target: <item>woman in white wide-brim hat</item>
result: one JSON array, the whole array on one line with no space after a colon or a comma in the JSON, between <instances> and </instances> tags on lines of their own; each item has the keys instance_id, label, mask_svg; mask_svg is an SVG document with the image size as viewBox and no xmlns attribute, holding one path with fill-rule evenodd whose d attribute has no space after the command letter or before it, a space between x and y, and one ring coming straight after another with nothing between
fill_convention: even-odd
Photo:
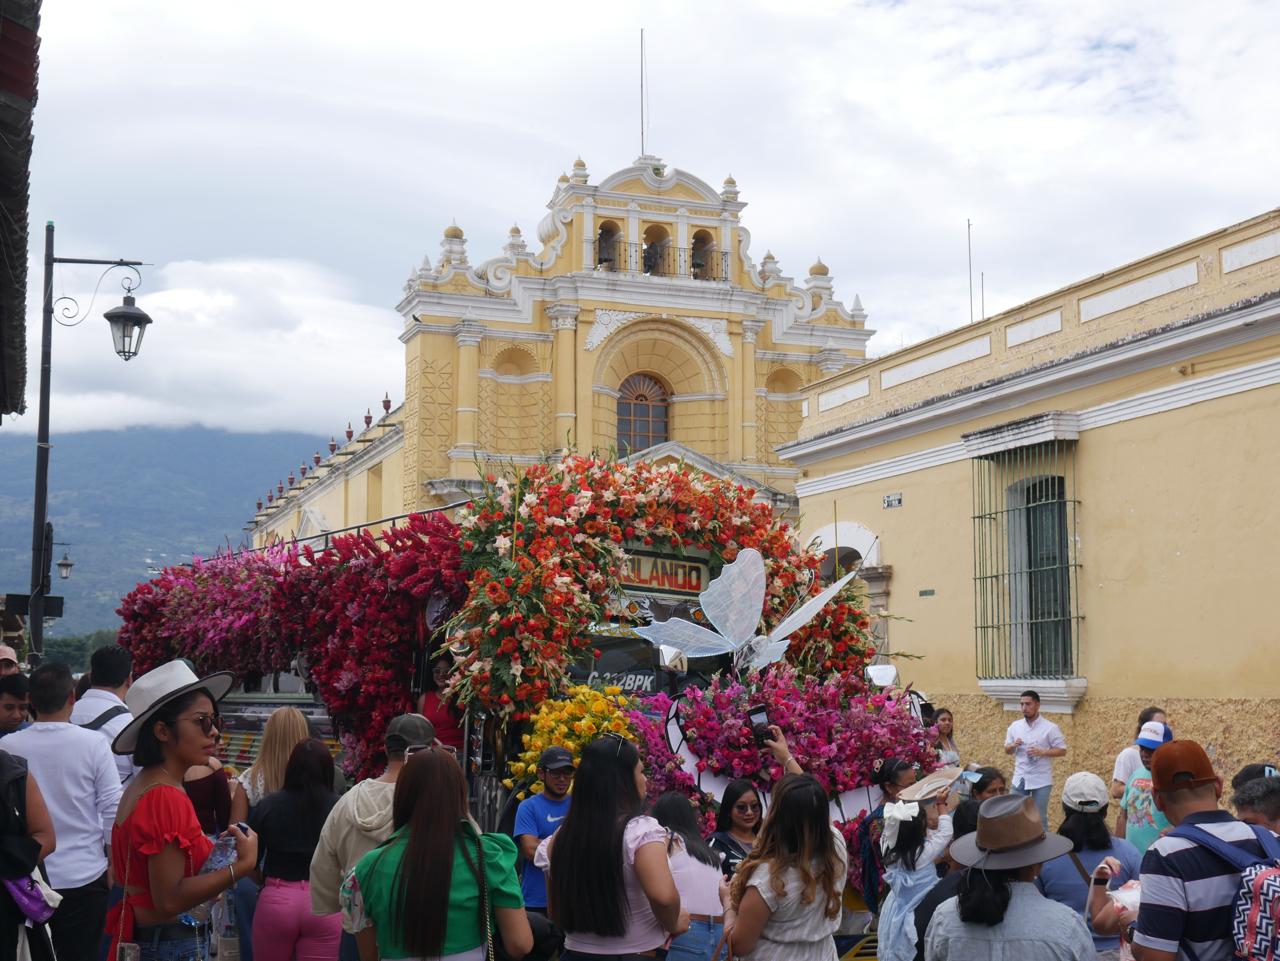
<instances>
[{"instance_id":1,"label":"woman in white wide-brim hat","mask_svg":"<svg viewBox=\"0 0 1280 961\"><path fill-rule=\"evenodd\" d=\"M171 661L137 678L125 698L134 720L116 736L112 746L116 754L130 754L141 769L122 796L112 834L112 862L115 879L126 889L123 901L108 915L107 930L112 939L109 957L115 958L119 942L138 942L142 961L174 957L207 958L208 930L181 922L178 916L220 895L256 867L257 841L252 832L229 828L236 841L236 860L224 870L199 874L212 849L183 786L183 775L192 766L205 764L215 754L220 736L217 703L232 686L232 676L224 672L199 678L184 661Z\"/></svg>"},{"instance_id":2,"label":"woman in white wide-brim hat","mask_svg":"<svg viewBox=\"0 0 1280 961\"><path fill-rule=\"evenodd\" d=\"M957 897L941 903L926 932L924 956L927 961L977 961L1014 957L1024 961L1096 961L1096 947L1080 914L1043 896L1034 883L1042 864L1071 850L1071 839L1046 833L1033 798L1016 795L989 798L980 808L977 831L959 838L950 846L950 857L967 868Z\"/></svg>"}]
</instances>

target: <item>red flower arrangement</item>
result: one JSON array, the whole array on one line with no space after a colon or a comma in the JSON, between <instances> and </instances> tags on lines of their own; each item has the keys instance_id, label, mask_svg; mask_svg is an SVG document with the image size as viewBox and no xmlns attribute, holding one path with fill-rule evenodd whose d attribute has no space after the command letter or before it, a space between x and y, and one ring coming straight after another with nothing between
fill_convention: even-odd
<instances>
[{"instance_id":1,"label":"red flower arrangement","mask_svg":"<svg viewBox=\"0 0 1280 961\"><path fill-rule=\"evenodd\" d=\"M543 700L566 689L569 667L588 653L591 626L604 620L609 599L620 593L626 545L635 544L681 553L690 547L710 553L713 572L748 546L758 549L766 560L767 590L762 616L766 627L777 624L803 593L821 590L815 574L821 558L813 551L798 547L790 526L746 489L680 464L624 463L570 453L558 462L534 466L512 476L488 476L482 493L461 515L463 569L472 574L467 600L450 625L451 644L462 660L449 691L463 705L477 705L506 718L524 719ZM868 615L851 588L795 636L787 657L804 670L859 670L873 651Z\"/></svg>"},{"instance_id":2,"label":"red flower arrangement","mask_svg":"<svg viewBox=\"0 0 1280 961\"><path fill-rule=\"evenodd\" d=\"M346 747L348 770L362 777L378 772L387 722L411 707L412 668L417 649L432 643L423 615L434 597L448 616L466 597L466 581L459 567L458 529L441 515L411 515L404 523L377 536L367 532L338 536L328 550L279 550L223 556L165 570L154 580L140 585L122 600L120 643L132 650L140 673L176 657L188 657L202 670L230 670L238 675L287 669L295 653L304 661Z\"/></svg>"}]
</instances>

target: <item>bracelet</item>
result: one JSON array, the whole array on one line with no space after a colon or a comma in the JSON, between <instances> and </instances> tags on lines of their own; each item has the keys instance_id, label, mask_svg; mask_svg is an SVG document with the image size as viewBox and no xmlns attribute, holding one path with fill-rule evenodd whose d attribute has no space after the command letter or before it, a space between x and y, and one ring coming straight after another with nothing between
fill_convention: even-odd
<instances>
[{"instance_id":1,"label":"bracelet","mask_svg":"<svg viewBox=\"0 0 1280 961\"><path fill-rule=\"evenodd\" d=\"M235 872L233 864L228 864L228 869L230 873L231 881L231 886L234 887L237 881Z\"/></svg>"}]
</instances>

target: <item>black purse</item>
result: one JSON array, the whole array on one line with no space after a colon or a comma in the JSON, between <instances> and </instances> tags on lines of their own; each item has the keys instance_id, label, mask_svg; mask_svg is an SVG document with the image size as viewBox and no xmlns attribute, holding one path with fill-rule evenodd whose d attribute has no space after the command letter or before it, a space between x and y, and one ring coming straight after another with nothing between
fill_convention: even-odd
<instances>
[{"instance_id":1,"label":"black purse","mask_svg":"<svg viewBox=\"0 0 1280 961\"><path fill-rule=\"evenodd\" d=\"M486 950L486 961L513 961L502 946L500 932L496 937L493 928L493 914L490 907L489 892L483 847L480 834L472 833L476 844L479 877L481 924ZM556 925L543 915L526 911L526 915L533 934L533 947L522 961L550 961L563 949L564 935Z\"/></svg>"}]
</instances>

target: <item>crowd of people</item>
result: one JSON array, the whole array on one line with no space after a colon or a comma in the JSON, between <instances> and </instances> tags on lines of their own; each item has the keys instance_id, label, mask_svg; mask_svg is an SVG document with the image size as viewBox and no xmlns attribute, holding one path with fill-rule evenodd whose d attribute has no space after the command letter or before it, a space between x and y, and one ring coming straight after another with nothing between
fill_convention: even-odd
<instances>
[{"instance_id":1,"label":"crowd of people","mask_svg":"<svg viewBox=\"0 0 1280 961\"><path fill-rule=\"evenodd\" d=\"M574 755L558 745L543 750L535 769L541 790L519 803L511 833L483 832L470 813L457 715L429 691L416 712L393 718L385 733L386 769L350 788L301 712L284 706L269 716L255 762L234 778L218 761L221 700L233 683L225 672L199 678L185 661L170 662L134 679L128 651L111 645L93 652L88 683L78 688L66 666L49 663L22 677L11 649L0 648L0 958L208 960L222 931L235 931L239 957L264 961L552 960L835 961L841 950L874 932L883 961L1022 961L1136 958L1140 961L1221 961L1274 947L1280 892L1280 774L1270 763L1248 765L1232 778L1231 813L1222 806L1225 785L1199 743L1175 739L1164 712L1153 706L1140 714L1133 743L1118 755L1110 783L1088 770L1068 776L1060 794L1061 824L1048 831L1053 760L1066 754L1066 741L1028 690L1003 742L1014 770L964 763L952 711L935 712L939 769L926 772L890 756L872 773L882 801L863 818L850 842L832 821L828 797L775 726L763 743L784 773L767 795L746 779L726 786L711 831L687 796L669 792L648 806L644 762L634 742L607 732Z\"/></svg>"}]
</instances>

